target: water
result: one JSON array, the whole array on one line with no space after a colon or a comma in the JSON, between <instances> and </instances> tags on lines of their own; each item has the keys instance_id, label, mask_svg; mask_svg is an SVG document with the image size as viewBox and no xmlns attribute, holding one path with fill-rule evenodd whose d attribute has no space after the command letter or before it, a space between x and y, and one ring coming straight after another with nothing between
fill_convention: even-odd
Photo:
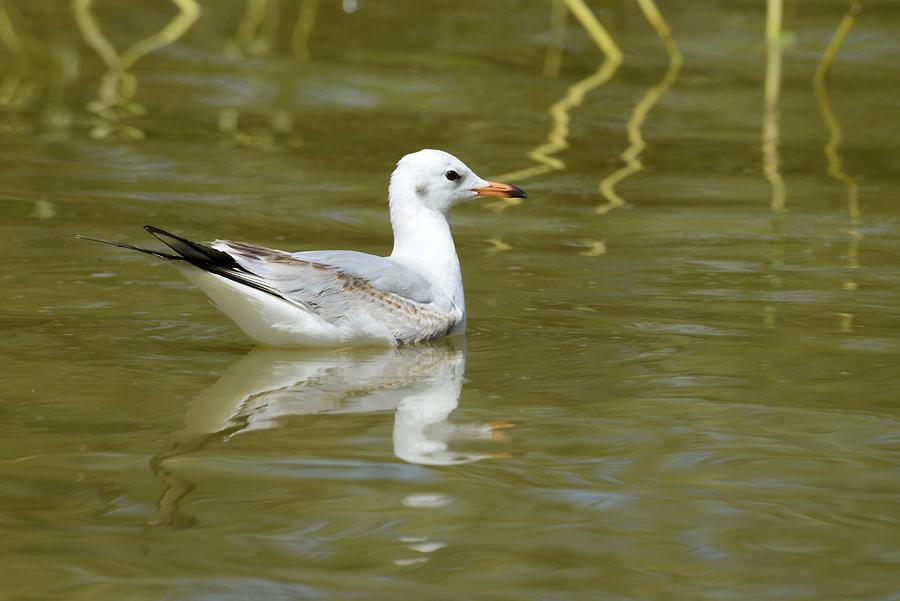
<instances>
[{"instance_id":1,"label":"water","mask_svg":"<svg viewBox=\"0 0 900 601\"><path fill-rule=\"evenodd\" d=\"M761 149L766 63L763 3L659 3L684 60L668 53L636 3L591 6L625 56L621 66L607 60L572 13L563 25L549 4L507 1L476 7L449 3L273 3L206 6L182 40L136 58L134 98L95 102L104 68L65 6L6 2L0 153L0 301L2 404L0 531L4 599L896 599L900 533L897 516L900 318L896 192L900 180L891 124L898 121L898 7L871 1L850 28L818 93L812 79L845 6L792 2L785 6L775 127L779 144ZM173 270L142 256L72 239L74 232L143 243L148 222L200 239L231 238L291 249L344 247L385 254L391 246L384 200L388 173L400 154L426 146L447 148L486 176L506 176L531 194L520 206L463 206L452 215L471 315L467 339L389 351L275 351L256 349ZM120 53L174 16L174 3L147 1L93 6L96 22Z\"/></svg>"}]
</instances>

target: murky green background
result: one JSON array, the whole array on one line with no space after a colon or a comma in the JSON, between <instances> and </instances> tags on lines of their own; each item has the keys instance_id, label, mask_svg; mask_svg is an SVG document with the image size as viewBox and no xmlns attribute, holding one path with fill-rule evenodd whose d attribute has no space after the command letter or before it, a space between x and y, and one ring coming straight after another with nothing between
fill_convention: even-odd
<instances>
[{"instance_id":1,"label":"murky green background","mask_svg":"<svg viewBox=\"0 0 900 601\"><path fill-rule=\"evenodd\" d=\"M620 66L609 60L566 5L532 1L453 2L295 1L208 2L180 40L128 47L164 27L178 9L164 0L78 2L81 29L69 2L7 2L0 6L0 202L0 598L21 600L292 599L748 599L897 599L899 566L900 262L897 129L900 118L900 5L886 0L866 2L816 91L813 76L848 7L843 2L787 2L780 35L781 90L772 100L769 180L785 182L784 212L774 211L762 151L767 6L761 1L661 1L658 6L684 58L681 69L636 2L592 2L590 7L625 56ZM391 351L257 351L174 270L149 258L73 239L76 233L147 243L146 222L203 240L224 237L290 249L351 248L383 254L391 250L385 202L387 176L399 156L422 147L446 148L488 177L504 175L531 194L520 206L463 206L452 215L471 315L467 340ZM114 66L124 52L130 75L107 76L106 97L97 93L107 67L82 31Z\"/></svg>"}]
</instances>

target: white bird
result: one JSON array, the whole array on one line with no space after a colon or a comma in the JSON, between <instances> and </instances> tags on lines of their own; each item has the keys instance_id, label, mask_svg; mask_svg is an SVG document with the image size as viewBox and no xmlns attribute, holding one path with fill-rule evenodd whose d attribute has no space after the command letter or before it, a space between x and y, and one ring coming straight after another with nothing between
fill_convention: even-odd
<instances>
[{"instance_id":1,"label":"white bird","mask_svg":"<svg viewBox=\"0 0 900 601\"><path fill-rule=\"evenodd\" d=\"M398 348L343 349L332 351L256 347L228 368L225 374L188 404L184 429L174 434L171 448L154 456L150 463L156 476L164 486L151 525L173 525L183 521L182 509L186 496L197 484L192 478L182 476L178 463L169 460L196 452L214 440L227 441L244 434L283 427L290 417L301 416L394 412L393 435L393 453L399 459L414 464L448 466L506 457L507 453L455 450L456 443L480 441L502 442L507 439L499 430L511 427L508 422L462 422L449 419L457 408L463 384L466 354L464 338L458 337L434 342Z\"/></svg>"},{"instance_id":2,"label":"white bird","mask_svg":"<svg viewBox=\"0 0 900 601\"><path fill-rule=\"evenodd\" d=\"M218 240L209 245L194 242L149 225L144 228L178 254L172 254L85 236L81 237L143 252L172 262L191 281L207 294L215 306L234 321L253 341L270 346L330 346L378 344L395 345L433 339L465 331L466 311L460 266L446 215L455 204L481 196L525 198L527 194L517 187L482 179L453 155L439 150L425 149L402 157L390 179L389 200L394 246L388 258L352 251L309 251L292 253L239 242Z\"/></svg>"},{"instance_id":3,"label":"white bird","mask_svg":"<svg viewBox=\"0 0 900 601\"><path fill-rule=\"evenodd\" d=\"M192 401L188 410L185 427L178 437L188 448L196 448L191 442L219 432L231 438L247 432L277 428L290 416L351 414L395 411L393 434L394 454L406 462L433 465L452 465L476 461L497 455L474 452L458 452L450 449L454 440L498 440L496 429L506 424L450 422L449 417L458 406L463 383L466 355L463 341L449 340L399 348L347 349L331 352L256 347L229 368L226 374Z\"/></svg>"}]
</instances>

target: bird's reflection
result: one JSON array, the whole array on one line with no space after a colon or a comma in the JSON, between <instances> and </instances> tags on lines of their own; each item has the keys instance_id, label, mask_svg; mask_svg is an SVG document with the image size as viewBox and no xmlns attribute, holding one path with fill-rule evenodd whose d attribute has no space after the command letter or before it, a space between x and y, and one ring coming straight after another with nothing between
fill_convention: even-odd
<instances>
[{"instance_id":1,"label":"bird's reflection","mask_svg":"<svg viewBox=\"0 0 900 601\"><path fill-rule=\"evenodd\" d=\"M178 433L171 449L154 457L150 465L164 486L152 524L173 525L183 520L177 515L179 502L195 485L178 476L171 468L171 460L201 449L211 442L227 440L251 431L277 427L288 416L394 411L393 452L398 459L416 464L446 466L468 463L491 457L502 457L502 453L456 452L450 448L452 441L462 439L503 439L495 430L509 425L504 423L451 424L448 419L457 406L462 388L466 356L464 340L457 338L436 343L389 349L344 350L331 352L256 348L232 365L225 374L197 397L189 406L184 430Z\"/></svg>"}]
</instances>

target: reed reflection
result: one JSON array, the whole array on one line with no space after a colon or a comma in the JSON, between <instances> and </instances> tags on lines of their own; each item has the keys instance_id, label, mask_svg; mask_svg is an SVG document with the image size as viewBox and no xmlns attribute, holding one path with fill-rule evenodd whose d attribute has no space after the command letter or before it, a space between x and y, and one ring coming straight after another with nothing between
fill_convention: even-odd
<instances>
[{"instance_id":1,"label":"reed reflection","mask_svg":"<svg viewBox=\"0 0 900 601\"><path fill-rule=\"evenodd\" d=\"M297 60L304 64L312 59L309 44L315 25L318 9L318 0L301 0L297 17L291 37L291 45L293 54Z\"/></svg>"},{"instance_id":2,"label":"reed reflection","mask_svg":"<svg viewBox=\"0 0 900 601\"><path fill-rule=\"evenodd\" d=\"M784 182L780 172L779 155L780 133L778 119L782 58L782 0L767 0L766 26L765 30L766 50L766 57L761 145L763 172L771 188L770 208L775 215L772 221L772 236L770 270L767 278L771 288L778 289L782 287L783 279L781 274L785 261L785 227L783 214L786 206L786 194ZM763 307L762 320L765 327L777 327L778 311L776 305L767 305Z\"/></svg>"},{"instance_id":3,"label":"reed reflection","mask_svg":"<svg viewBox=\"0 0 900 601\"><path fill-rule=\"evenodd\" d=\"M848 220L848 230L847 268L851 271L858 269L860 246L862 235L859 230L861 214L857 180L844 170L840 149L843 141L843 130L833 110L827 89L827 78L840 50L862 9L861 3L857 0L851 0L848 9L828 43L814 75L813 84L821 117L829 135L823 150L828 163L827 171L828 175L846 187L846 201ZM848 313L840 313L840 331L851 332L853 315ZM857 285L853 278L849 275L842 284L843 289L855 290Z\"/></svg>"},{"instance_id":4,"label":"reed reflection","mask_svg":"<svg viewBox=\"0 0 900 601\"><path fill-rule=\"evenodd\" d=\"M764 174L771 187L771 207L774 212L779 213L785 211L785 185L780 172L778 148L780 141L778 118L778 103L780 91L782 56L782 0L768 0L766 27L766 65L764 89L764 103L762 133L762 153Z\"/></svg>"},{"instance_id":5,"label":"reed reflection","mask_svg":"<svg viewBox=\"0 0 900 601\"><path fill-rule=\"evenodd\" d=\"M535 164L526 168L496 176L494 179L502 181L518 181L566 168L565 163L553 155L568 147L568 139L570 132L570 111L581 104L587 93L601 86L611 79L623 61L623 55L612 37L582 0L562 0L604 55L604 60L595 72L569 86L561 99L551 105L547 110L551 118L551 127L546 142L534 148L527 155ZM493 210L498 211L520 203L522 199L505 199L486 205ZM551 54L555 52L554 45L548 50ZM547 64L553 61L549 58L545 63L545 74Z\"/></svg>"},{"instance_id":6,"label":"reed reflection","mask_svg":"<svg viewBox=\"0 0 900 601\"><path fill-rule=\"evenodd\" d=\"M87 44L92 47L109 69L101 78L97 99L88 104L87 109L96 116L90 134L95 139L116 138L131 140L139 140L145 137L142 130L123 121L145 113L145 108L135 100L138 84L137 78L131 71L135 64L147 55L180 39L193 25L200 15L200 7L196 0L171 0L178 11L168 23L157 32L139 40L122 52L118 52L104 33L93 13L94 0L74 0L72 5L77 25Z\"/></svg>"},{"instance_id":7,"label":"reed reflection","mask_svg":"<svg viewBox=\"0 0 900 601\"><path fill-rule=\"evenodd\" d=\"M35 97L35 82L30 79L32 64L23 35L19 32L16 21L13 17L12 8L7 4L0 2L0 44L9 58L9 65L0 81L0 114L4 114L4 119L0 126L0 133L19 133L27 128L21 115Z\"/></svg>"},{"instance_id":8,"label":"reed reflection","mask_svg":"<svg viewBox=\"0 0 900 601\"><path fill-rule=\"evenodd\" d=\"M301 0L298 5L298 14L291 33L290 42L291 53L296 62L282 61L269 63L283 67L284 72L277 77L278 86L274 96L274 106L263 111L267 124L250 128L240 125L248 108L235 105L224 107L219 112L218 129L233 144L271 151L302 145L302 141L295 133L295 118L291 109L297 89L296 82L298 75L296 63L305 64L311 62L309 40L315 27L318 10L318 0ZM282 19L280 3L269 0L247 0L244 11L239 20L234 36L224 44L223 53L226 58L237 63L243 72L243 78L249 81L258 81L258 89L266 88L271 78L260 71L258 62L247 62L247 57L266 57L277 51L278 33ZM254 90L254 98L260 95Z\"/></svg>"},{"instance_id":9,"label":"reed reflection","mask_svg":"<svg viewBox=\"0 0 900 601\"><path fill-rule=\"evenodd\" d=\"M646 146L642 133L642 127L648 113L654 108L661 98L675 84L682 65L682 55L667 23L652 0L637 0L644 15L664 44L669 63L663 78L643 95L632 111L626 124L626 129L629 145L621 155L625 165L602 179L599 184L599 193L608 201L596 207L595 212L601 215L625 204L624 200L615 190L615 186L626 178L642 170L643 165L639 158Z\"/></svg>"},{"instance_id":10,"label":"reed reflection","mask_svg":"<svg viewBox=\"0 0 900 601\"><path fill-rule=\"evenodd\" d=\"M49 18L37 26L42 30L39 38L34 34L35 24L30 22L10 3L0 2L0 63L4 68L0 69L0 134L19 134L25 132L36 132L40 139L55 140L67 138L73 118L65 100L66 88L77 78L79 70L79 56L71 40L65 33L68 23ZM33 117L38 114L42 115L39 122Z\"/></svg>"},{"instance_id":11,"label":"reed reflection","mask_svg":"<svg viewBox=\"0 0 900 601\"><path fill-rule=\"evenodd\" d=\"M184 430L177 434L174 447L152 459L152 468L164 487L152 524L173 525L184 521L178 514L179 501L195 487L170 468L171 460L202 449L211 443L230 440L245 433L277 428L286 417L319 414L336 415L394 411L393 452L398 459L415 464L441 466L465 464L505 454L455 451L450 447L455 440L501 440L505 438L497 429L508 427L508 423L450 423L449 418L457 406L463 383L466 355L463 340L450 339L437 343L390 349L368 349L325 352L321 351L256 348L231 366L228 372L195 399L188 409Z\"/></svg>"},{"instance_id":12,"label":"reed reflection","mask_svg":"<svg viewBox=\"0 0 900 601\"><path fill-rule=\"evenodd\" d=\"M544 63L543 74L546 78L554 79L558 77L561 66L568 12L563 0L551 0L551 15L550 19L551 31L551 39L548 45Z\"/></svg>"}]
</instances>

